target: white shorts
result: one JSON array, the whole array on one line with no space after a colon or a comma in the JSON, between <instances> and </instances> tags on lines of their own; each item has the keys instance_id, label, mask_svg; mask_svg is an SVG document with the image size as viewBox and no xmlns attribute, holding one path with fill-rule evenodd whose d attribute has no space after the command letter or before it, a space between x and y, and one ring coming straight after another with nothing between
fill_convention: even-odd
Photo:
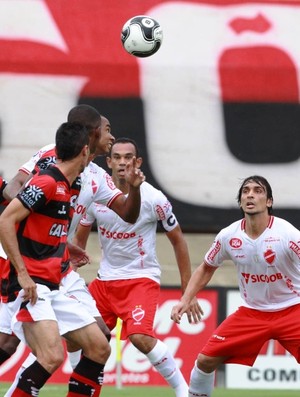
<instances>
[{"instance_id":1,"label":"white shorts","mask_svg":"<svg viewBox=\"0 0 300 397\"><path fill-rule=\"evenodd\" d=\"M12 335L11 321L16 309L15 306L15 302L10 302L6 303L2 302L0 306L0 332L7 334Z\"/></svg>"},{"instance_id":2,"label":"white shorts","mask_svg":"<svg viewBox=\"0 0 300 397\"><path fill-rule=\"evenodd\" d=\"M22 305L23 301L23 290L21 290L15 302L18 308L13 317L12 322L12 329L16 336L26 344L22 325L23 321L30 321L53 320L58 322L58 324L60 335L64 335L68 332L81 328L95 322L95 319L77 299L69 297L63 294L61 290L56 290L52 291L47 287L37 283L38 302L33 305L29 303Z\"/></svg>"},{"instance_id":3,"label":"white shorts","mask_svg":"<svg viewBox=\"0 0 300 397\"><path fill-rule=\"evenodd\" d=\"M96 303L92 296L87 287L84 279L75 271L71 271L62 278L61 283L61 290L66 296L70 297L74 297L83 304L88 312L94 317L101 317L101 315L96 307Z\"/></svg>"}]
</instances>

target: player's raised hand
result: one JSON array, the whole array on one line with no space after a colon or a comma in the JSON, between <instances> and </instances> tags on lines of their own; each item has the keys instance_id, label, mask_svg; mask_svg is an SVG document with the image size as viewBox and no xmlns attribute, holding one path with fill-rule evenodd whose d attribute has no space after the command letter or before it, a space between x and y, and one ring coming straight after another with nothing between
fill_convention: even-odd
<instances>
[{"instance_id":1,"label":"player's raised hand","mask_svg":"<svg viewBox=\"0 0 300 397\"><path fill-rule=\"evenodd\" d=\"M143 173L140 169L136 167L136 157L133 157L131 161L126 164L125 171L125 178L128 183L132 186L135 187L139 187L145 180L146 179L144 174Z\"/></svg>"}]
</instances>

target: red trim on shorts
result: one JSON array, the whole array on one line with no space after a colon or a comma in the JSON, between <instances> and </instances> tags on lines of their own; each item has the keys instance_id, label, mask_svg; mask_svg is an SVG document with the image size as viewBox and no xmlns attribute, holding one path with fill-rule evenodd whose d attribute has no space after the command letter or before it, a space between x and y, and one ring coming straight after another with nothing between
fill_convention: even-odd
<instances>
[{"instance_id":1,"label":"red trim on shorts","mask_svg":"<svg viewBox=\"0 0 300 397\"><path fill-rule=\"evenodd\" d=\"M18 321L23 322L34 322L34 321L26 307L24 308L22 308L18 313L16 317Z\"/></svg>"}]
</instances>

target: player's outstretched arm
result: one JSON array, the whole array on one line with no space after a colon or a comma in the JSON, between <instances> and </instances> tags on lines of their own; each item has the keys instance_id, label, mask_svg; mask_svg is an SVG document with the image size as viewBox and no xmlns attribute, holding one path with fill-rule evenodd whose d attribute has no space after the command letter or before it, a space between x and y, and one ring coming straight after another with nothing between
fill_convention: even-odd
<instances>
[{"instance_id":1,"label":"player's outstretched arm","mask_svg":"<svg viewBox=\"0 0 300 397\"><path fill-rule=\"evenodd\" d=\"M84 225L82 225L79 223L77 227L76 232L72 240L72 243L68 242L68 248L76 249L78 250L79 258L75 260L71 258L72 265L75 269L90 263L90 259L85 250L86 248L88 238L92 228L92 225L88 226ZM79 249L80 251L81 249L84 254L80 259L80 254Z\"/></svg>"},{"instance_id":2,"label":"player's outstretched arm","mask_svg":"<svg viewBox=\"0 0 300 397\"><path fill-rule=\"evenodd\" d=\"M183 295L178 304L173 307L171 313L171 319L177 323L180 323L183 314L188 312L190 310L193 303L193 299L195 299L198 292L202 290L208 283L211 279L216 269L215 267L209 266L203 261L202 264L194 271ZM203 311L201 309L202 313L203 315ZM201 320L199 319L197 322Z\"/></svg>"},{"instance_id":3,"label":"player's outstretched arm","mask_svg":"<svg viewBox=\"0 0 300 397\"><path fill-rule=\"evenodd\" d=\"M186 241L179 225L177 225L174 229L170 231L166 234L171 243L173 247L181 279L181 283L182 293L184 293L191 277L191 265L187 242ZM200 321L203 314L202 308L200 306L196 297L192 299L189 309L186 312L188 319L189 323L197 323Z\"/></svg>"}]
</instances>

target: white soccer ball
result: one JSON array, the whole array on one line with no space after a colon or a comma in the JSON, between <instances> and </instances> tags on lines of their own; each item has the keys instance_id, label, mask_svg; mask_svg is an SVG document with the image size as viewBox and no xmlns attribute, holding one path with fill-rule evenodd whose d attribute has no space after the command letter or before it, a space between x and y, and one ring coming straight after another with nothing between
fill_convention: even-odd
<instances>
[{"instance_id":1,"label":"white soccer ball","mask_svg":"<svg viewBox=\"0 0 300 397\"><path fill-rule=\"evenodd\" d=\"M141 16L136 16L128 20L124 25L122 29L121 36L121 40L124 48L128 53L137 57L148 57L152 55L158 51L162 43L163 36L163 32L161 27L159 23L153 18L148 16L140 15Z\"/></svg>"}]
</instances>

